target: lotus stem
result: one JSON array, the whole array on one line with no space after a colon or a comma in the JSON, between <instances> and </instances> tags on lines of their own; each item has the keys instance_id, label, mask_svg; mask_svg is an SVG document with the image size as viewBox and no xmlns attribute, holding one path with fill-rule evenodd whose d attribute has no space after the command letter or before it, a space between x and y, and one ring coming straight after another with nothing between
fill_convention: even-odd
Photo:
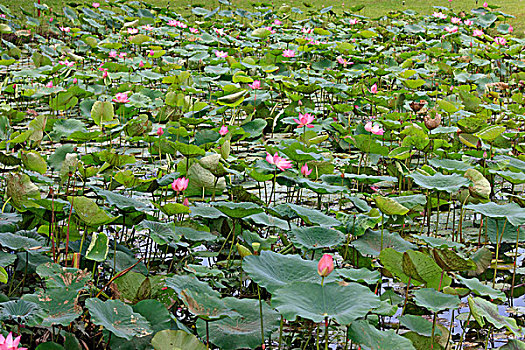
<instances>
[{"instance_id":1,"label":"lotus stem","mask_svg":"<svg viewBox=\"0 0 525 350\"><path fill-rule=\"evenodd\" d=\"M493 279L492 288L496 287L495 286L495 282L498 269L499 247L500 248L502 237L504 233L507 221L507 218L505 218L505 221L499 238L498 240L498 235L496 235L497 244L496 249L496 259L494 271L494 275Z\"/></svg>"},{"instance_id":2,"label":"lotus stem","mask_svg":"<svg viewBox=\"0 0 525 350\"><path fill-rule=\"evenodd\" d=\"M261 297L260 288L258 284L257 286L259 302L260 319L261 329L261 335L262 347L264 350L265 346L264 332L263 317L262 304Z\"/></svg>"},{"instance_id":3,"label":"lotus stem","mask_svg":"<svg viewBox=\"0 0 525 350\"><path fill-rule=\"evenodd\" d=\"M513 305L513 297L515 281L517 262L518 252L519 236L519 232L520 228L518 225L517 230L516 246L514 260L514 265L512 281L511 288L511 294L510 301L512 307Z\"/></svg>"},{"instance_id":4,"label":"lotus stem","mask_svg":"<svg viewBox=\"0 0 525 350\"><path fill-rule=\"evenodd\" d=\"M278 348L279 350L281 349L282 341L282 335L284 322L284 318L281 314L280 326L279 333L279 344Z\"/></svg>"}]
</instances>

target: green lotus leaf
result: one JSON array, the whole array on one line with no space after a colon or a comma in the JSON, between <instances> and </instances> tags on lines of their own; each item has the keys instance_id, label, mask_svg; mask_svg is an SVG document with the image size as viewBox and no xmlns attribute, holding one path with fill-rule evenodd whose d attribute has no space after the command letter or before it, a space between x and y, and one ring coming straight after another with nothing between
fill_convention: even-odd
<instances>
[{"instance_id":1,"label":"green lotus leaf","mask_svg":"<svg viewBox=\"0 0 525 350\"><path fill-rule=\"evenodd\" d=\"M366 268L362 268L358 269L337 269L335 272L343 278L351 280L357 282L362 282L367 284L372 285L376 284L381 281L381 276L379 272L374 270L370 270Z\"/></svg>"},{"instance_id":2,"label":"green lotus leaf","mask_svg":"<svg viewBox=\"0 0 525 350\"><path fill-rule=\"evenodd\" d=\"M399 319L400 324L417 333L424 336L430 337L432 334L432 323L426 319L420 316L412 315L401 315ZM441 330L437 327L435 330L435 335L441 335Z\"/></svg>"},{"instance_id":3,"label":"green lotus leaf","mask_svg":"<svg viewBox=\"0 0 525 350\"><path fill-rule=\"evenodd\" d=\"M95 261L100 262L105 261L109 250L109 241L107 235L103 232L94 232L92 236L90 244L86 252L86 259Z\"/></svg>"},{"instance_id":4,"label":"green lotus leaf","mask_svg":"<svg viewBox=\"0 0 525 350\"><path fill-rule=\"evenodd\" d=\"M341 232L337 230L318 226L311 227L296 227L292 229L290 239L296 246L304 248L308 250L312 250L332 247L336 247L343 242L344 242L345 238Z\"/></svg>"},{"instance_id":5,"label":"green lotus leaf","mask_svg":"<svg viewBox=\"0 0 525 350\"><path fill-rule=\"evenodd\" d=\"M393 199L388 197L384 197L378 195L373 197L374 201L376 205L384 214L389 215L404 215L408 213L409 209L400 204Z\"/></svg>"},{"instance_id":6,"label":"green lotus leaf","mask_svg":"<svg viewBox=\"0 0 525 350\"><path fill-rule=\"evenodd\" d=\"M89 226L93 226L96 227L112 222L115 218L109 215L102 209L92 199L82 196L76 197L70 197L68 198L73 207L74 210L80 220Z\"/></svg>"},{"instance_id":7,"label":"green lotus leaf","mask_svg":"<svg viewBox=\"0 0 525 350\"><path fill-rule=\"evenodd\" d=\"M442 293L433 288L425 288L414 291L414 299L416 304L421 307L424 307L430 311L436 313L445 310L450 309L454 309L458 307L460 303L460 299L456 296Z\"/></svg>"},{"instance_id":8,"label":"green lotus leaf","mask_svg":"<svg viewBox=\"0 0 525 350\"><path fill-rule=\"evenodd\" d=\"M366 255L378 256L381 252L381 232L377 231L367 230L365 234L357 239L351 242L351 245L358 250L361 254ZM416 249L415 245L403 239L398 233L394 232L391 233L384 229L383 236L383 249L392 248L399 252L404 252L410 249Z\"/></svg>"},{"instance_id":9,"label":"green lotus leaf","mask_svg":"<svg viewBox=\"0 0 525 350\"><path fill-rule=\"evenodd\" d=\"M396 334L394 330L382 331L378 330L365 320L358 320L360 321L353 322L348 332L349 338L354 342L372 350L393 349L416 350L411 341L401 336Z\"/></svg>"},{"instance_id":10,"label":"green lotus leaf","mask_svg":"<svg viewBox=\"0 0 525 350\"><path fill-rule=\"evenodd\" d=\"M507 219L509 223L515 226L519 226L525 224L525 209L514 203L499 205L493 202L489 202L482 204L470 204L465 206L466 209L472 210L483 215L488 217L493 218Z\"/></svg>"},{"instance_id":11,"label":"green lotus leaf","mask_svg":"<svg viewBox=\"0 0 525 350\"><path fill-rule=\"evenodd\" d=\"M184 350L188 349L201 350L205 350L206 346L202 343L193 335L181 330L162 330L155 334L151 342L155 350Z\"/></svg>"},{"instance_id":12,"label":"green lotus leaf","mask_svg":"<svg viewBox=\"0 0 525 350\"><path fill-rule=\"evenodd\" d=\"M231 202L215 202L211 204L224 214L232 218L237 219L243 218L251 215L263 212L263 208L258 205L254 203L248 202L235 203Z\"/></svg>"},{"instance_id":13,"label":"green lotus leaf","mask_svg":"<svg viewBox=\"0 0 525 350\"><path fill-rule=\"evenodd\" d=\"M449 175L445 175L438 173L432 176L426 176L421 174L417 172L415 172L407 176L413 179L416 184L426 189L432 189L440 191L445 191L451 193L458 192L460 188L467 186L469 184L469 180L459 175L455 174Z\"/></svg>"},{"instance_id":14,"label":"green lotus leaf","mask_svg":"<svg viewBox=\"0 0 525 350\"><path fill-rule=\"evenodd\" d=\"M493 325L497 329L506 328L517 336L521 334L520 329L516 324L516 320L510 317L504 316L499 314L498 306L484 299L477 297L469 297L468 302L471 312L475 319L482 328L485 324L485 321Z\"/></svg>"},{"instance_id":15,"label":"green lotus leaf","mask_svg":"<svg viewBox=\"0 0 525 350\"><path fill-rule=\"evenodd\" d=\"M366 287L355 283L350 283L347 285L341 285L336 282L320 284L308 282L294 282L276 290L272 298L272 305L288 320L293 321L298 317L305 318L317 323L322 321L326 318L333 319L342 325L347 325L359 318L364 317L373 309L380 306L380 301L378 297ZM354 302L359 299L359 303Z\"/></svg>"},{"instance_id":16,"label":"green lotus leaf","mask_svg":"<svg viewBox=\"0 0 525 350\"><path fill-rule=\"evenodd\" d=\"M135 337L143 337L152 333L151 326L149 322L142 315L135 313L131 307L118 300L108 300L104 302L95 298L90 298L86 300L85 304L91 316L91 320L94 324L102 326L107 330L113 333L115 336L129 340Z\"/></svg>"},{"instance_id":17,"label":"green lotus leaf","mask_svg":"<svg viewBox=\"0 0 525 350\"><path fill-rule=\"evenodd\" d=\"M488 296L492 299L499 299L504 302L506 298L505 293L504 293L493 288L480 282L477 278L468 279L458 275L457 274L456 278L459 282L463 284L474 293L481 296Z\"/></svg>"}]
</instances>

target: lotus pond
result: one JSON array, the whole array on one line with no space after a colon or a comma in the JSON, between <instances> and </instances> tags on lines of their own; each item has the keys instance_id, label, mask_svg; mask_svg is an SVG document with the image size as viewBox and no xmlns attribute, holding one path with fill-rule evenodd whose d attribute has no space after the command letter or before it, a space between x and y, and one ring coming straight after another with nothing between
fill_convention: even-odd
<instances>
[{"instance_id":1,"label":"lotus pond","mask_svg":"<svg viewBox=\"0 0 525 350\"><path fill-rule=\"evenodd\" d=\"M422 16L408 9L374 20L359 15L360 8L336 12L330 7L304 13L295 7L274 8L263 3L242 10L223 0L216 10L195 6L187 16L138 1L66 6L59 12L36 2L34 12L15 16L1 5L0 161L3 190L0 218L0 349L207 349L525 349L524 327L525 155L524 129L525 101L525 40L515 37L507 16L494 4L482 4L468 12L457 13L439 6L432 15Z\"/></svg>"}]
</instances>

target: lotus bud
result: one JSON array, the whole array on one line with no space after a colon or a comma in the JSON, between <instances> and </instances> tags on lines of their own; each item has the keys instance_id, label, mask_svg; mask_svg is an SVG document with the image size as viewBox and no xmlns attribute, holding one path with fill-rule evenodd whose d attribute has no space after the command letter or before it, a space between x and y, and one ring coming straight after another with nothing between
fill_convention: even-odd
<instances>
[{"instance_id":1,"label":"lotus bud","mask_svg":"<svg viewBox=\"0 0 525 350\"><path fill-rule=\"evenodd\" d=\"M322 258L320 260L318 264L318 273L321 277L325 277L329 275L333 270L334 269L333 258L330 254L324 254Z\"/></svg>"},{"instance_id":2,"label":"lotus bud","mask_svg":"<svg viewBox=\"0 0 525 350\"><path fill-rule=\"evenodd\" d=\"M249 249L242 245L238 243L236 244L237 250L238 252L242 259L243 258L247 256L252 255L252 254Z\"/></svg>"}]
</instances>

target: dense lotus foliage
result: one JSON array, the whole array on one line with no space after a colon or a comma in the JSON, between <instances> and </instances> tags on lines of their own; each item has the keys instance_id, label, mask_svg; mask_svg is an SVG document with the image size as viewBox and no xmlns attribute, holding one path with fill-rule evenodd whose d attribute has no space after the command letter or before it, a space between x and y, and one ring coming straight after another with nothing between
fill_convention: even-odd
<instances>
[{"instance_id":1,"label":"dense lotus foliage","mask_svg":"<svg viewBox=\"0 0 525 350\"><path fill-rule=\"evenodd\" d=\"M525 40L514 36L506 14L489 2L462 14L439 6L431 16L398 10L378 19L362 17L359 6L346 11L329 7L307 12L285 6L277 8L261 3L242 9L222 0L219 8L207 9L197 5L185 16L138 1L104 2L53 9L35 3L35 13L14 14L0 6L1 57L0 152L2 194L0 228L0 348L59 349L463 349L523 349L525 270L523 265L525 156L524 126L525 106Z\"/></svg>"}]
</instances>

